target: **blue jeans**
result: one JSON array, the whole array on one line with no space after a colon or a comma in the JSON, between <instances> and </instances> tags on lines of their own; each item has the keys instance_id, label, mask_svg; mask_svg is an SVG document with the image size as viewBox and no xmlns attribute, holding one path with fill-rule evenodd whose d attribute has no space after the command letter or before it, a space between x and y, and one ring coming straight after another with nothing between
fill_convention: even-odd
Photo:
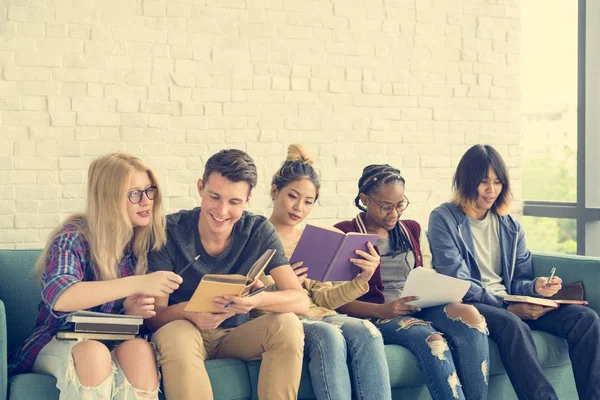
<instances>
[{"instance_id":1,"label":"blue jeans","mask_svg":"<svg viewBox=\"0 0 600 400\"><path fill-rule=\"evenodd\" d=\"M326 317L320 320L310 319L302 319L305 335L305 353L309 358L309 370L314 391L317 399L391 399L391 391L388 367L384 351L384 345L380 332L374 327L370 321L350 317L343 315L336 315Z\"/></svg>"},{"instance_id":2,"label":"blue jeans","mask_svg":"<svg viewBox=\"0 0 600 400\"><path fill-rule=\"evenodd\" d=\"M489 368L489 351L487 334L481 329L470 326L461 320L450 318L446 313L445 306L439 306L424 309L411 315L382 320L372 320L382 333L385 343L401 345L411 351L416 358L425 377L430 394L433 399L445 400L452 399L467 399L471 400L487 398ZM429 341L430 336L439 332L445 337L446 341Z\"/></svg>"},{"instance_id":3,"label":"blue jeans","mask_svg":"<svg viewBox=\"0 0 600 400\"><path fill-rule=\"evenodd\" d=\"M600 398L600 318L594 310L578 305L564 305L543 315L539 319L524 321L514 314L504 309L476 302L474 305L487 320L491 338L498 346L503 363L516 393L519 399L559 399L551 384L545 376L539 361L531 330L544 331L566 339L568 343L570 356L579 398L588 400Z\"/></svg>"}]
</instances>

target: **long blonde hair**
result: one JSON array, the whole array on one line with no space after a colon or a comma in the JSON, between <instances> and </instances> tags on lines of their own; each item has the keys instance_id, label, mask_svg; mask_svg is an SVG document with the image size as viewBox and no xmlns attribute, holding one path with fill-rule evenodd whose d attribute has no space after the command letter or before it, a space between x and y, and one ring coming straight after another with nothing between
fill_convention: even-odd
<instances>
[{"instance_id":1,"label":"long blonde hair","mask_svg":"<svg viewBox=\"0 0 600 400\"><path fill-rule=\"evenodd\" d=\"M69 217L52 233L46 246L36 264L36 269L40 276L45 269L50 246L58 233L67 224L73 225L77 231L81 232L89 243L90 261L98 280L109 280L119 278L117 267L131 241L133 252L137 259L135 274L145 274L148 268L147 253L163 246L166 241L165 227L166 223L162 207L162 194L156 175L142 160L130 154L118 152L99 157L90 164L88 175L87 205L85 214L77 214ZM126 207L127 193L131 176L135 171L147 173L153 185L157 187L157 193L153 201L150 225L140 227L133 227L128 216Z\"/></svg>"}]
</instances>

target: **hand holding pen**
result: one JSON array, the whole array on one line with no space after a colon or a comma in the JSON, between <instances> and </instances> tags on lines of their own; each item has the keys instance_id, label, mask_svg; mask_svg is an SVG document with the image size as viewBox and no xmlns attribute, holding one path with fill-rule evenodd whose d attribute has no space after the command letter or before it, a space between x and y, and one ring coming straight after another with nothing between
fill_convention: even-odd
<instances>
[{"instance_id":1,"label":"hand holding pen","mask_svg":"<svg viewBox=\"0 0 600 400\"><path fill-rule=\"evenodd\" d=\"M558 292L562 287L562 281L559 277L555 275L556 271L556 267L553 267L550 274L550 278L541 277L536 279L534 288L535 292L543 296L548 297L552 296Z\"/></svg>"},{"instance_id":2,"label":"hand holding pen","mask_svg":"<svg viewBox=\"0 0 600 400\"><path fill-rule=\"evenodd\" d=\"M545 288L549 288L551 285L551 283L549 283L553 280L556 270L556 268L554 267L552 267L550 276L548 280L545 285Z\"/></svg>"}]
</instances>

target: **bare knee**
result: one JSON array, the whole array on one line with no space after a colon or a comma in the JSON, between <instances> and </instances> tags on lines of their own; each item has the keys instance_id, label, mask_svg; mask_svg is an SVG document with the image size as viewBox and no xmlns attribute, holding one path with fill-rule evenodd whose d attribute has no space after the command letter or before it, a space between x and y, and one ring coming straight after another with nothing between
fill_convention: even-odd
<instances>
[{"instance_id":1,"label":"bare knee","mask_svg":"<svg viewBox=\"0 0 600 400\"><path fill-rule=\"evenodd\" d=\"M426 339L429 347L433 356L437 358L442 361L447 360L446 353L449 349L448 345L444 338L438 333L432 333Z\"/></svg>"},{"instance_id":2,"label":"bare knee","mask_svg":"<svg viewBox=\"0 0 600 400\"><path fill-rule=\"evenodd\" d=\"M434 333L429 336L428 336L427 340L430 344L431 343L435 341L444 341L444 338L438 333Z\"/></svg>"},{"instance_id":3,"label":"bare knee","mask_svg":"<svg viewBox=\"0 0 600 400\"><path fill-rule=\"evenodd\" d=\"M446 315L450 318L454 320L459 320L463 322L469 326L478 330L483 333L487 333L487 325L485 319L474 306L465 304L458 303L454 303L449 305L445 308Z\"/></svg>"},{"instance_id":4,"label":"bare knee","mask_svg":"<svg viewBox=\"0 0 600 400\"><path fill-rule=\"evenodd\" d=\"M80 382L83 386L94 387L99 385L109 377L112 371L112 363L110 351L105 345L97 341L91 340L87 340L74 345L71 351L73 358L75 369Z\"/></svg>"},{"instance_id":5,"label":"bare knee","mask_svg":"<svg viewBox=\"0 0 600 400\"><path fill-rule=\"evenodd\" d=\"M150 344L142 339L134 339L122 343L116 348L115 353L119 364L125 375L134 388L146 391L155 390L158 386L158 375L154 350Z\"/></svg>"}]
</instances>

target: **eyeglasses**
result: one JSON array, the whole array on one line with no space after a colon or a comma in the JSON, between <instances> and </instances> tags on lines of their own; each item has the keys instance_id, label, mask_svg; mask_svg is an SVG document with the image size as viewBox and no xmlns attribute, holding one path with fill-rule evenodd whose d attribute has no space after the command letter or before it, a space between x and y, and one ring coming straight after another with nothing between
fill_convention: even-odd
<instances>
[{"instance_id":1,"label":"eyeglasses","mask_svg":"<svg viewBox=\"0 0 600 400\"><path fill-rule=\"evenodd\" d=\"M144 193L149 200L153 200L156 196L158 192L157 186L151 186L144 190L134 190L127 193L127 197L130 202L136 204L141 203Z\"/></svg>"},{"instance_id":2,"label":"eyeglasses","mask_svg":"<svg viewBox=\"0 0 600 400\"><path fill-rule=\"evenodd\" d=\"M391 213L395 208L398 213L404 212L403 211L409 206L410 202L406 196L405 197L402 201L396 204L392 204L386 203L382 204L377 201L373 199L369 196L365 194L366 197L370 200L374 202L380 208L380 212L383 214L387 214Z\"/></svg>"}]
</instances>

